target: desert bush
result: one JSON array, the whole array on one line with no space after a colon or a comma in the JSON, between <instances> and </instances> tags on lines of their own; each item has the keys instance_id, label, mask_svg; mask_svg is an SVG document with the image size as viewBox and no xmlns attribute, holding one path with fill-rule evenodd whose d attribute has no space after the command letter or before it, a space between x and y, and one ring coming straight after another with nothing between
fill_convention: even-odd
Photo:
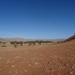
<instances>
[{"instance_id":1,"label":"desert bush","mask_svg":"<svg viewBox=\"0 0 75 75\"><path fill-rule=\"evenodd\" d=\"M41 45L41 42L39 40L38 44Z\"/></svg>"},{"instance_id":2,"label":"desert bush","mask_svg":"<svg viewBox=\"0 0 75 75\"><path fill-rule=\"evenodd\" d=\"M6 47L6 45L2 45L1 47Z\"/></svg>"},{"instance_id":3,"label":"desert bush","mask_svg":"<svg viewBox=\"0 0 75 75\"><path fill-rule=\"evenodd\" d=\"M15 44L15 41L11 41L13 42L10 42L10 44Z\"/></svg>"},{"instance_id":4,"label":"desert bush","mask_svg":"<svg viewBox=\"0 0 75 75\"><path fill-rule=\"evenodd\" d=\"M27 44L27 42L24 42L24 44Z\"/></svg>"},{"instance_id":5,"label":"desert bush","mask_svg":"<svg viewBox=\"0 0 75 75\"><path fill-rule=\"evenodd\" d=\"M23 46L23 42L20 42L20 45Z\"/></svg>"},{"instance_id":6,"label":"desert bush","mask_svg":"<svg viewBox=\"0 0 75 75\"><path fill-rule=\"evenodd\" d=\"M35 43L37 42L33 42L33 45L37 44Z\"/></svg>"},{"instance_id":7,"label":"desert bush","mask_svg":"<svg viewBox=\"0 0 75 75\"><path fill-rule=\"evenodd\" d=\"M1 41L0 44L2 43Z\"/></svg>"},{"instance_id":8,"label":"desert bush","mask_svg":"<svg viewBox=\"0 0 75 75\"><path fill-rule=\"evenodd\" d=\"M12 44L21 44L22 47L23 43L23 42L12 41L12 42L9 43Z\"/></svg>"},{"instance_id":9,"label":"desert bush","mask_svg":"<svg viewBox=\"0 0 75 75\"><path fill-rule=\"evenodd\" d=\"M14 44L15 49L18 45L16 44Z\"/></svg>"},{"instance_id":10,"label":"desert bush","mask_svg":"<svg viewBox=\"0 0 75 75\"><path fill-rule=\"evenodd\" d=\"M29 42L29 46L33 43Z\"/></svg>"},{"instance_id":11,"label":"desert bush","mask_svg":"<svg viewBox=\"0 0 75 75\"><path fill-rule=\"evenodd\" d=\"M2 44L6 44L6 42L2 42Z\"/></svg>"}]
</instances>

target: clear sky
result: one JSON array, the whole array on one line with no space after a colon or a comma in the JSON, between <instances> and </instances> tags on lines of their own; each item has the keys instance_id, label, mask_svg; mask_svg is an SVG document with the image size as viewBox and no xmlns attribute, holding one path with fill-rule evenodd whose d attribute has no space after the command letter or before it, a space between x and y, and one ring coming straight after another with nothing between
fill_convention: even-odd
<instances>
[{"instance_id":1,"label":"clear sky","mask_svg":"<svg viewBox=\"0 0 75 75\"><path fill-rule=\"evenodd\" d=\"M51 39L66 38L74 34L75 32L75 0L0 0L0 38L9 38L18 37L23 38L40 39Z\"/></svg>"}]
</instances>

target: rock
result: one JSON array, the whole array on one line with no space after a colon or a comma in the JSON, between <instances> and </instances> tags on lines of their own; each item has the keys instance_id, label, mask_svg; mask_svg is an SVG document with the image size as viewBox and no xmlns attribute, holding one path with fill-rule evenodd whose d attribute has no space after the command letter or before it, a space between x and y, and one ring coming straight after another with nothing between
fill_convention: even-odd
<instances>
[{"instance_id":1,"label":"rock","mask_svg":"<svg viewBox=\"0 0 75 75\"><path fill-rule=\"evenodd\" d=\"M12 68L16 66L14 65L12 65Z\"/></svg>"},{"instance_id":2,"label":"rock","mask_svg":"<svg viewBox=\"0 0 75 75\"><path fill-rule=\"evenodd\" d=\"M73 72L70 72L70 74L73 74Z\"/></svg>"}]
</instances>

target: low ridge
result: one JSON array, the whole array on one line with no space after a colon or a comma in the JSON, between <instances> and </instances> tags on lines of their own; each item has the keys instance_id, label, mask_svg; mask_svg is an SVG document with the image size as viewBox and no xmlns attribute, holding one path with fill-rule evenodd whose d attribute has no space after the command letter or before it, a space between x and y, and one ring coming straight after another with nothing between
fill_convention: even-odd
<instances>
[{"instance_id":1,"label":"low ridge","mask_svg":"<svg viewBox=\"0 0 75 75\"><path fill-rule=\"evenodd\" d=\"M70 37L63 41L65 42L70 41L75 39L75 33L74 35Z\"/></svg>"}]
</instances>

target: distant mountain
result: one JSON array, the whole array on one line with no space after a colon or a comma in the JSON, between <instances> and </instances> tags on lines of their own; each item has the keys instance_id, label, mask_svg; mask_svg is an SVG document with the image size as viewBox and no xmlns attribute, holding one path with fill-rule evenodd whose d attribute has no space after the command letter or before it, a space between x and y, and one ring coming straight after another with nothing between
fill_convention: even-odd
<instances>
[{"instance_id":1,"label":"distant mountain","mask_svg":"<svg viewBox=\"0 0 75 75\"><path fill-rule=\"evenodd\" d=\"M64 41L66 39L52 39L52 41Z\"/></svg>"},{"instance_id":2,"label":"distant mountain","mask_svg":"<svg viewBox=\"0 0 75 75\"><path fill-rule=\"evenodd\" d=\"M33 41L37 40L48 41L63 41L65 39L30 39L18 38L0 38L0 41L8 42L9 41Z\"/></svg>"},{"instance_id":3,"label":"distant mountain","mask_svg":"<svg viewBox=\"0 0 75 75\"><path fill-rule=\"evenodd\" d=\"M20 38L0 38L0 41L6 41L4 42L9 41L24 41L26 39Z\"/></svg>"},{"instance_id":4,"label":"distant mountain","mask_svg":"<svg viewBox=\"0 0 75 75\"><path fill-rule=\"evenodd\" d=\"M5 39L1 38L0 37L0 41L3 41Z\"/></svg>"}]
</instances>

